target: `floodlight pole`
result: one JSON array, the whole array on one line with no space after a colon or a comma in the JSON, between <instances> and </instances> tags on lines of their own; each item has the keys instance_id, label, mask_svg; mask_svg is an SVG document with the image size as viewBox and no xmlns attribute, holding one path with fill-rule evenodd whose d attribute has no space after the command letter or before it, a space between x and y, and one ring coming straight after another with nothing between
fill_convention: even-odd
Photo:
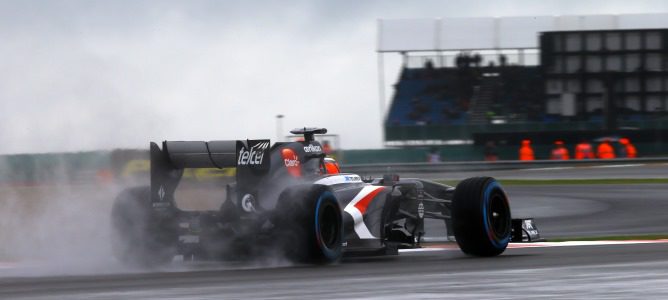
<instances>
[{"instance_id":1,"label":"floodlight pole","mask_svg":"<svg viewBox=\"0 0 668 300\"><path fill-rule=\"evenodd\" d=\"M381 131L384 140L385 137L385 82L384 77L385 77L383 52L381 50L382 40L383 20L378 18L377 23L377 44L378 68L378 80L379 102L379 111Z\"/></svg>"},{"instance_id":2,"label":"floodlight pole","mask_svg":"<svg viewBox=\"0 0 668 300\"><path fill-rule=\"evenodd\" d=\"M379 97L379 102L380 118L381 122L384 122L385 102L385 89L384 84L385 86L384 73L384 64L383 53L379 51L378 56L378 65Z\"/></svg>"},{"instance_id":3,"label":"floodlight pole","mask_svg":"<svg viewBox=\"0 0 668 300\"><path fill-rule=\"evenodd\" d=\"M277 137L276 142L280 142L283 140L281 139L282 133L282 120L284 117L285 116L281 114L277 114L279 115L276 115L276 125Z\"/></svg>"}]
</instances>

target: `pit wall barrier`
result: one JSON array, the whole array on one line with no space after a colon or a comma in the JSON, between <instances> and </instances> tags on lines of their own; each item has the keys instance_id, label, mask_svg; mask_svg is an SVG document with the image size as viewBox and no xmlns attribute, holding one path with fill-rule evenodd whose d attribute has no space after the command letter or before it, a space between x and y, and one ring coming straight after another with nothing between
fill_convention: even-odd
<instances>
[{"instance_id":1,"label":"pit wall barrier","mask_svg":"<svg viewBox=\"0 0 668 300\"><path fill-rule=\"evenodd\" d=\"M393 172L439 172L489 170L567 166L586 164L597 165L628 163L641 163L668 162L668 156L647 157L651 154L657 155L663 149L649 145L636 145L641 158L636 159L551 161L547 159L552 146L540 145L534 147L537 160L530 162L516 161L518 146L498 146L499 161L483 161L483 146L462 145L436 148L444 161L439 163L427 163L427 154L433 149L427 148L383 149L371 150L353 150L341 151L339 161L343 172L378 174L386 172L389 168ZM68 153L0 155L0 184L21 185L101 182L101 183L120 182L135 184L147 184L150 166L147 150L115 150ZM187 180L196 180L229 179L235 176L235 168L210 169L186 169L183 177ZM571 150L573 145L567 145Z\"/></svg>"},{"instance_id":2,"label":"pit wall barrier","mask_svg":"<svg viewBox=\"0 0 668 300\"><path fill-rule=\"evenodd\" d=\"M61 183L82 182L87 181L98 176L104 176L104 171L109 169L110 161L109 151L91 151L89 152L63 153L32 154L0 155L0 183L7 184L27 185L41 183Z\"/></svg>"},{"instance_id":3,"label":"pit wall barrier","mask_svg":"<svg viewBox=\"0 0 668 300\"><path fill-rule=\"evenodd\" d=\"M597 159L583 160L569 160L565 161L549 160L519 161L479 161L457 162L425 163L395 163L373 164L354 164L341 166L341 172L347 172L368 175L379 175L387 173L440 173L474 171L505 170L543 168L563 167L594 166L629 164L668 163L668 157L656 157L654 158L620 159L613 159L601 160Z\"/></svg>"},{"instance_id":4,"label":"pit wall barrier","mask_svg":"<svg viewBox=\"0 0 668 300\"><path fill-rule=\"evenodd\" d=\"M484 146L480 145L449 145L447 146L399 148L364 150L344 150L339 160L342 165L375 164L392 163L416 163L427 162L428 154L435 149L440 156L442 162L451 162L480 161L484 160ZM634 143L638 151L639 157L660 157L665 156L668 152L668 144L652 143ZM496 151L500 160L517 160L519 155L519 145L500 144L496 146ZM532 145L535 155L536 160L548 160L554 145ZM568 149L572 158L574 154L575 143L571 144L564 144ZM613 147L619 148L618 143L613 143ZM595 150L597 143L591 143Z\"/></svg>"}]
</instances>

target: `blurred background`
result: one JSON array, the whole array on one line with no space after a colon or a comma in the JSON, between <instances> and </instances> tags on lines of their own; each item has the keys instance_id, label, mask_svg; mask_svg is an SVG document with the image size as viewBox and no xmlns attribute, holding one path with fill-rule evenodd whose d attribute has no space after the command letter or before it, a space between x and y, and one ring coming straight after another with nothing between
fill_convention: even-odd
<instances>
[{"instance_id":1,"label":"blurred background","mask_svg":"<svg viewBox=\"0 0 668 300\"><path fill-rule=\"evenodd\" d=\"M279 1L233 4L212 1L108 2L99 1L47 3L26 2L1 2L2 27L0 98L0 182L16 184L63 180L107 181L148 169L146 150L149 141L270 138L274 141L290 140L289 129L304 126L327 127L330 135L319 138L342 165L487 161L659 157L668 153L668 56L668 4L660 1L639 2L605 1L605 5L592 1L425 2L418 6L399 1L355 3L298 2L289 6ZM216 175L234 174L224 169Z\"/></svg>"},{"instance_id":2,"label":"blurred background","mask_svg":"<svg viewBox=\"0 0 668 300\"><path fill-rule=\"evenodd\" d=\"M311 1L305 0L285 1L8 1L0 0L0 263L48 263L48 270L19 267L17 272L36 274L103 274L125 272L110 255L110 210L115 197L125 187L148 184L148 147L150 141L268 139L273 142L297 139L288 130L299 127L326 127L329 133L317 137L326 153L338 160L343 170L366 176L393 172L455 184L463 178L482 175L500 178L513 200L513 216L536 217L544 236L562 238L654 234L666 239L665 198L668 151L668 1L511 0L499 1ZM235 178L235 169L186 169L183 181L223 186ZM574 251L552 260L576 265L605 256L593 251L581 258ZM518 282L536 283L535 275L554 273L541 269L518 281L514 272L494 276L513 279L507 286L515 290ZM531 255L514 257L528 260L523 266L537 266ZM439 281L424 291L453 281L430 277ZM238 286L252 293L259 284ZM462 260L460 270L470 271L469 261ZM374 289L380 277L371 274L374 283L364 285ZM48 294L52 285L30 284L30 289L41 285ZM645 277L661 273L638 269ZM221 193L202 193L218 201ZM440 266L429 257L422 265ZM634 250L609 259L628 258ZM361 274L372 269L359 263ZM644 278L641 283L665 286ZM307 290L288 286L291 293ZM646 288L626 288L634 294ZM551 282L543 286L572 286ZM320 282L307 288L331 285ZM196 202L193 210L208 203ZM591 275L597 283L602 274ZM506 273L507 265L496 265Z\"/></svg>"}]
</instances>

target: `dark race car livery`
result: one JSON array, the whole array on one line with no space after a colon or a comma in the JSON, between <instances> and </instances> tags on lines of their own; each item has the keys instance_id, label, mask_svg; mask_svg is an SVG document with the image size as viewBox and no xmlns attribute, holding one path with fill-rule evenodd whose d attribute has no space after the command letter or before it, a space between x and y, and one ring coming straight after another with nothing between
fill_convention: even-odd
<instances>
[{"instance_id":1,"label":"dark race car livery","mask_svg":"<svg viewBox=\"0 0 668 300\"><path fill-rule=\"evenodd\" d=\"M464 180L454 187L422 179L407 179L391 174L367 180L356 174L338 173L338 166L325 159L321 144L314 139L314 135L327 133L324 128L301 128L290 132L304 135L304 141L269 144L270 140L201 141L164 141L161 149L155 142L150 145L151 167L150 186L130 188L120 193L113 206L114 252L122 262L151 265L169 262L176 254L188 259L234 259L267 253L279 253L295 261L310 263L329 263L337 261L344 255L364 254L371 255L396 254L400 248L421 247L425 233L424 218L443 220L448 236L453 236L464 253L479 256L494 256L502 253L510 241L534 241L540 238L533 219L512 219L508 199L500 184L491 177L477 177ZM225 168L236 167L236 181L225 185L225 200L219 209L210 211L186 211L176 207L175 194L185 168Z\"/></svg>"}]
</instances>

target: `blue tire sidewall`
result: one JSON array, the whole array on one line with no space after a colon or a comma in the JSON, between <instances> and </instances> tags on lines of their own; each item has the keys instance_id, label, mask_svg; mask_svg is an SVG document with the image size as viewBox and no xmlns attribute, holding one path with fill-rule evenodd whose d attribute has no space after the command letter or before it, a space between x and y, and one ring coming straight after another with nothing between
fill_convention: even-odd
<instances>
[{"instance_id":1,"label":"blue tire sidewall","mask_svg":"<svg viewBox=\"0 0 668 300\"><path fill-rule=\"evenodd\" d=\"M500 184L494 180L486 185L483 195L483 204L481 208L482 209L484 228L485 234L492 246L498 249L505 249L510 240L510 232L504 237L499 240L494 233L491 225L489 221L488 214L491 210L490 203L491 197L495 190L499 190L499 192L503 193ZM506 201L506 206L508 207L507 199L504 195L504 201Z\"/></svg>"},{"instance_id":2,"label":"blue tire sidewall","mask_svg":"<svg viewBox=\"0 0 668 300\"><path fill-rule=\"evenodd\" d=\"M317 246L328 259L333 260L337 259L341 256L341 251L340 244L331 249L329 248L323 243L320 231L319 229L321 220L320 221L321 216L320 211L321 205L326 201L332 201L336 206L336 199L330 191L326 191L321 193L317 201L315 208L314 215L315 215L314 222L314 229L316 240ZM339 243L342 239L342 231L340 227L339 232L340 236Z\"/></svg>"}]
</instances>

